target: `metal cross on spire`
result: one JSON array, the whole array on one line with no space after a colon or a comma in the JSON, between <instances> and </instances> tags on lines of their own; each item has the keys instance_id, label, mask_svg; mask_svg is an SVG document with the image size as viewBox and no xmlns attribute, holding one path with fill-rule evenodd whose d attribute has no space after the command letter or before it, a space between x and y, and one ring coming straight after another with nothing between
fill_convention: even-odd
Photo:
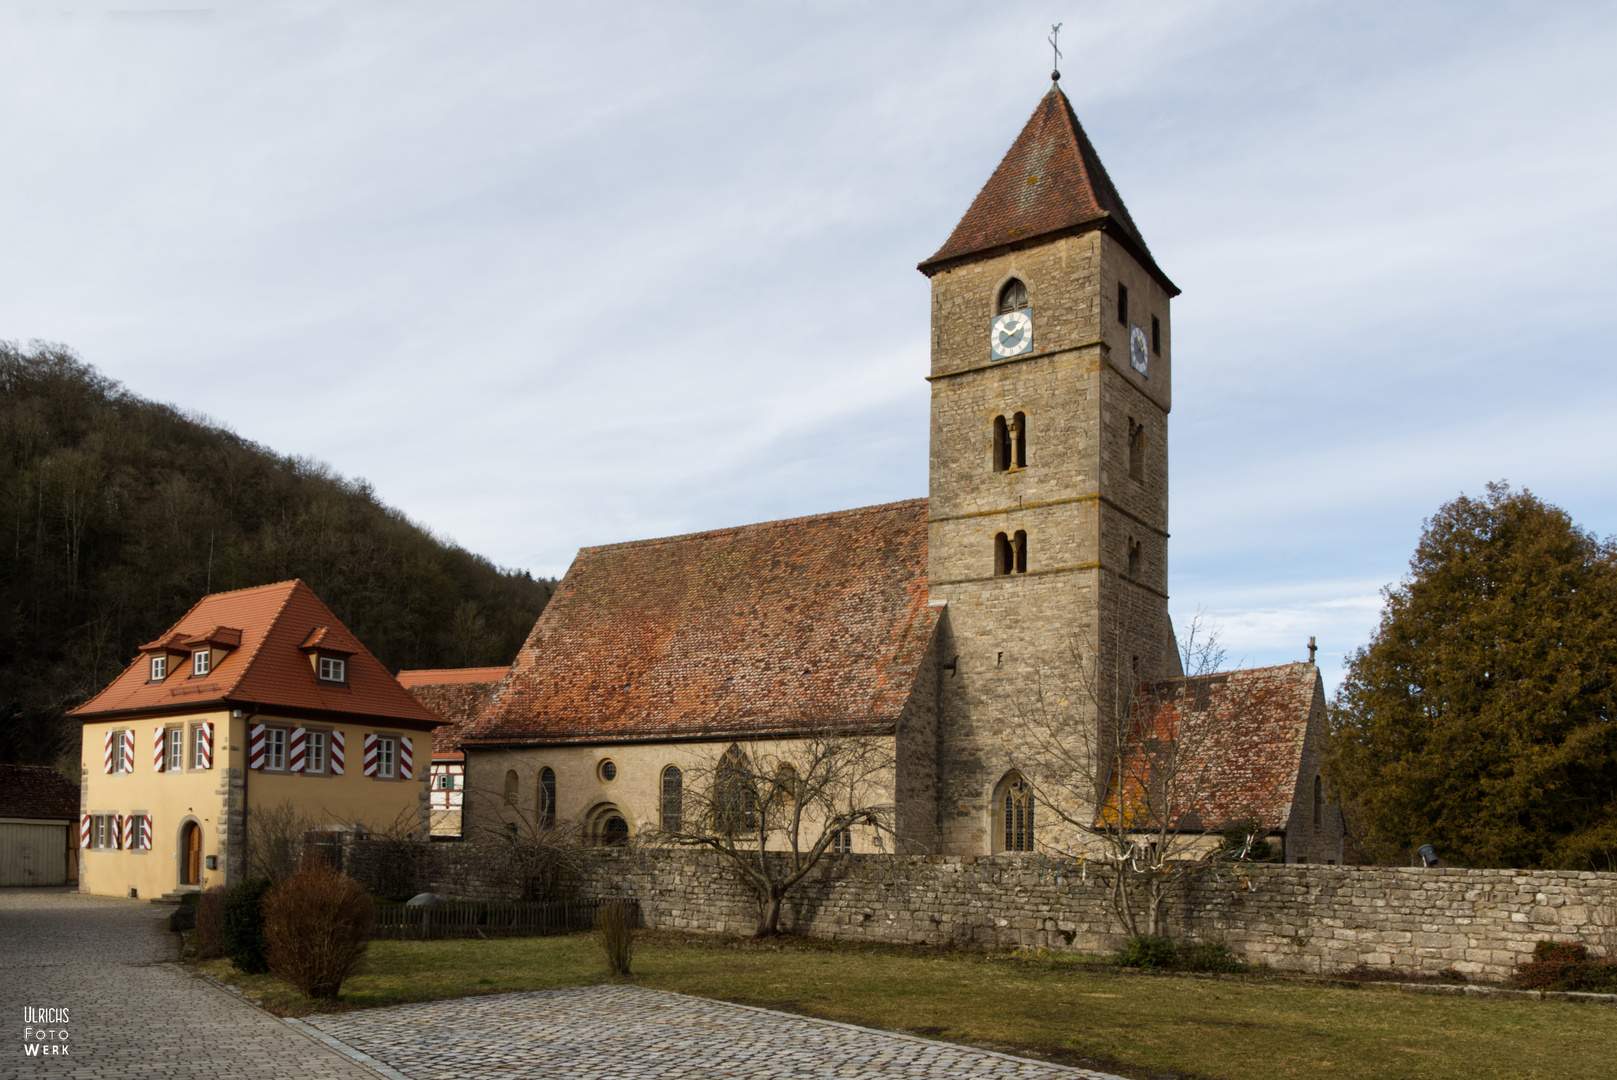
<instances>
[{"instance_id":1,"label":"metal cross on spire","mask_svg":"<svg viewBox=\"0 0 1617 1080\"><path fill-rule=\"evenodd\" d=\"M1063 55L1058 47L1058 38L1062 23L1052 24L1052 33L1046 40L1051 44L1053 52L1053 60L1052 81L1058 81L1060 77L1059 66L1059 61Z\"/></svg>"}]
</instances>

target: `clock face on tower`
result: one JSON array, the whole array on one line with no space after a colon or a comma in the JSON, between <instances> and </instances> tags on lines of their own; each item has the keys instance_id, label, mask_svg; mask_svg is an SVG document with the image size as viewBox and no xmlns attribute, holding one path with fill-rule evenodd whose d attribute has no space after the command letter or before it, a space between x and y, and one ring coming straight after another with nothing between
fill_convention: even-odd
<instances>
[{"instance_id":1,"label":"clock face on tower","mask_svg":"<svg viewBox=\"0 0 1617 1080\"><path fill-rule=\"evenodd\" d=\"M1002 360L1029 352L1031 348L1033 332L1030 308L1025 308L997 316L990 323L990 360Z\"/></svg>"},{"instance_id":2,"label":"clock face on tower","mask_svg":"<svg viewBox=\"0 0 1617 1080\"><path fill-rule=\"evenodd\" d=\"M1146 335L1140 326L1130 323L1130 362L1133 369L1143 376L1148 376L1148 356Z\"/></svg>"}]
</instances>

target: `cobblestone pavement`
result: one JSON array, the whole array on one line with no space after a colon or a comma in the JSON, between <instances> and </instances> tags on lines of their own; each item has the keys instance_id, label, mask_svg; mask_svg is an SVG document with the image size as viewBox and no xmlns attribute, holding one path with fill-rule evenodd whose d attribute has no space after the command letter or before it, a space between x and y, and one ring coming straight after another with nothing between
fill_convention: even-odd
<instances>
[{"instance_id":1,"label":"cobblestone pavement","mask_svg":"<svg viewBox=\"0 0 1617 1080\"><path fill-rule=\"evenodd\" d=\"M1119 1080L1113 1076L943 1043L632 986L599 986L452 1000L312 1018L307 1023L410 1080L465 1080L492 1076L514 1080L567 1077L571 1080L640 1080L644 1078L733 1078L751 1080L821 1077L857 1080L948 1077L969 1080Z\"/></svg>"},{"instance_id":2,"label":"cobblestone pavement","mask_svg":"<svg viewBox=\"0 0 1617 1080\"><path fill-rule=\"evenodd\" d=\"M293 1076L315 1080L379 1080L377 1072L172 963L175 945L163 922L170 909L145 902L85 896L65 890L0 888L0 1017L4 1017L4 1044L0 1046L0 1078L70 1077L74 1080L181 1080L192 1077L222 1080L269 1080ZM21 1049L25 1027L67 1030L67 1041L50 1040L44 1045L66 1045L67 1056L27 1057ZM27 1023L24 1009L67 1009L68 1023Z\"/></svg>"}]
</instances>

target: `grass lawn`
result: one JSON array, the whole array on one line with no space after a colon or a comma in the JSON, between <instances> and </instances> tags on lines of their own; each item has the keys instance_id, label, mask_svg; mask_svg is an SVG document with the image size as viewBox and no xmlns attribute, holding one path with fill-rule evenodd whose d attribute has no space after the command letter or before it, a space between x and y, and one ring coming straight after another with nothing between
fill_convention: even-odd
<instances>
[{"instance_id":1,"label":"grass lawn","mask_svg":"<svg viewBox=\"0 0 1617 1080\"><path fill-rule=\"evenodd\" d=\"M1407 994L1382 987L1339 988L1258 976L1215 979L1123 973L1089 960L1062 956L940 954L895 948L739 948L667 935L645 935L638 941L631 983L883 1028L1113 1071L1131 1077L1185 1076L1208 1080L1289 1077L1509 1080L1617 1075L1617 1016L1610 1007L1556 1002L1494 1001ZM579 936L491 941L375 942L364 973L346 984L339 1008L355 1008L468 995L610 982L594 938ZM313 1012L306 1001L271 977L239 977L225 960L199 966L290 1016Z\"/></svg>"}]
</instances>

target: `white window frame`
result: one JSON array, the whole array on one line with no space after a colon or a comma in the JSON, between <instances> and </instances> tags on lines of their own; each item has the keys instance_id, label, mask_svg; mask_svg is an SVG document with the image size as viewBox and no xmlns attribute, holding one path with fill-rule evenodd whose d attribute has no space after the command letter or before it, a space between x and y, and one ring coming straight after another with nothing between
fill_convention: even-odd
<instances>
[{"instance_id":1,"label":"white window frame","mask_svg":"<svg viewBox=\"0 0 1617 1080\"><path fill-rule=\"evenodd\" d=\"M287 728L266 726L264 733L265 740L264 771L286 771L289 732Z\"/></svg>"},{"instance_id":2,"label":"white window frame","mask_svg":"<svg viewBox=\"0 0 1617 1080\"><path fill-rule=\"evenodd\" d=\"M114 729L112 737L112 744L113 752L111 774L116 775L126 775L124 751L127 734L127 729Z\"/></svg>"},{"instance_id":3,"label":"white window frame","mask_svg":"<svg viewBox=\"0 0 1617 1080\"><path fill-rule=\"evenodd\" d=\"M318 659L318 676L321 681L340 683L346 682L346 661L342 658L320 655Z\"/></svg>"},{"instance_id":4,"label":"white window frame","mask_svg":"<svg viewBox=\"0 0 1617 1080\"><path fill-rule=\"evenodd\" d=\"M438 780L437 789L441 791L451 791L455 790L455 774L447 772L439 773Z\"/></svg>"},{"instance_id":5,"label":"white window frame","mask_svg":"<svg viewBox=\"0 0 1617 1080\"><path fill-rule=\"evenodd\" d=\"M114 846L108 842L113 840L113 816L105 814L91 814L91 850L107 850Z\"/></svg>"},{"instance_id":6,"label":"white window frame","mask_svg":"<svg viewBox=\"0 0 1617 1080\"><path fill-rule=\"evenodd\" d=\"M149 682L161 682L167 677L167 661L169 657L165 654L156 656L150 657L150 673Z\"/></svg>"},{"instance_id":7,"label":"white window frame","mask_svg":"<svg viewBox=\"0 0 1617 1080\"><path fill-rule=\"evenodd\" d=\"M397 738L393 736L386 736L378 735L376 742L377 762L375 776L379 779L393 780L397 778Z\"/></svg>"},{"instance_id":8,"label":"white window frame","mask_svg":"<svg viewBox=\"0 0 1617 1080\"><path fill-rule=\"evenodd\" d=\"M305 764L303 772L307 775L325 775L329 754L329 733L322 729L305 729Z\"/></svg>"},{"instance_id":9,"label":"white window frame","mask_svg":"<svg viewBox=\"0 0 1617 1080\"><path fill-rule=\"evenodd\" d=\"M165 771L172 772L183 772L185 767L185 729L181 727L166 728L165 735L165 750L166 756Z\"/></svg>"},{"instance_id":10,"label":"white window frame","mask_svg":"<svg viewBox=\"0 0 1617 1080\"><path fill-rule=\"evenodd\" d=\"M211 650L204 648L196 651L192 656L193 676L203 676L209 674L211 667Z\"/></svg>"},{"instance_id":11,"label":"white window frame","mask_svg":"<svg viewBox=\"0 0 1617 1080\"><path fill-rule=\"evenodd\" d=\"M193 770L201 770L206 769L201 759L201 748L203 744L205 724L195 724L189 728L189 737L191 741L190 766Z\"/></svg>"}]
</instances>

